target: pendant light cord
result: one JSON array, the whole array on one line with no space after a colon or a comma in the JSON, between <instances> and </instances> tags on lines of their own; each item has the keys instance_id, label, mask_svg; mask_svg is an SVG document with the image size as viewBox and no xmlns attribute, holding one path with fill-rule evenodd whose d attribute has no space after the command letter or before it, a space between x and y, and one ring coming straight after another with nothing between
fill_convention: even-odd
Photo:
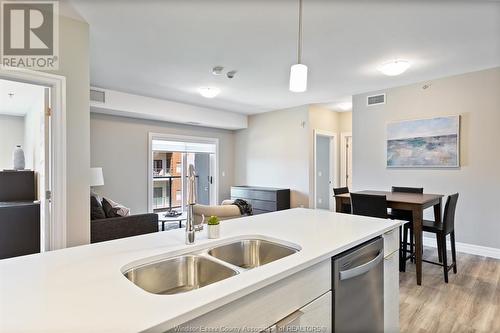
<instances>
[{"instance_id":1,"label":"pendant light cord","mask_svg":"<svg viewBox=\"0 0 500 333\"><path fill-rule=\"evenodd\" d=\"M302 18L303 4L303 0L299 0L299 14L298 19L299 17L298 32L298 56L297 56L299 65L301 63L302 55Z\"/></svg>"}]
</instances>

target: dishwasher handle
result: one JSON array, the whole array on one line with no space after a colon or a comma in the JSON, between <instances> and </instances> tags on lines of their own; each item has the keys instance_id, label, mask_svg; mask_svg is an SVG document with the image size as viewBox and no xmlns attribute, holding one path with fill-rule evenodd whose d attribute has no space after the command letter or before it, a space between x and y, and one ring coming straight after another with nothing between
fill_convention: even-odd
<instances>
[{"instance_id":1,"label":"dishwasher handle","mask_svg":"<svg viewBox=\"0 0 500 333\"><path fill-rule=\"evenodd\" d=\"M383 250L379 252L379 253L375 258L370 261L366 263L351 269L340 271L340 280L346 280L363 274L369 271L377 265L382 261L384 255Z\"/></svg>"}]
</instances>

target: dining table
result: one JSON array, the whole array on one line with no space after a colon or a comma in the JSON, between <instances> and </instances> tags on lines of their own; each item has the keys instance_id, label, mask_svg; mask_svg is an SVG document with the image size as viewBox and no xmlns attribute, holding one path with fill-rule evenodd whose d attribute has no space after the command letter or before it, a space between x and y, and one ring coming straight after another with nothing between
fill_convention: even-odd
<instances>
[{"instance_id":1,"label":"dining table","mask_svg":"<svg viewBox=\"0 0 500 333\"><path fill-rule=\"evenodd\" d=\"M386 196L387 204L388 208L412 211L412 215L413 231L415 239L415 254L416 274L417 284L422 285L422 260L423 238L422 223L423 225L423 211L428 208L433 207L435 222L441 223L442 198L445 196L441 194L429 194L425 193L421 194L384 191L364 190L362 191L356 191L355 193L378 195ZM349 192L344 194L335 195L336 209L337 212L348 213L342 211L343 204L351 204Z\"/></svg>"}]
</instances>

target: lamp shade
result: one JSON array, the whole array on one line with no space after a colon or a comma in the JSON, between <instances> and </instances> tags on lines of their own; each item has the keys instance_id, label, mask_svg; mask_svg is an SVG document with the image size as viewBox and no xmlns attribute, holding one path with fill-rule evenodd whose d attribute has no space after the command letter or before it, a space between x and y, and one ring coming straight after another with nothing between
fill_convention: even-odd
<instances>
[{"instance_id":1,"label":"lamp shade","mask_svg":"<svg viewBox=\"0 0 500 333\"><path fill-rule=\"evenodd\" d=\"M104 181L102 168L98 167L94 168L91 168L90 181L90 186L100 186L104 185Z\"/></svg>"},{"instance_id":2,"label":"lamp shade","mask_svg":"<svg viewBox=\"0 0 500 333\"><path fill-rule=\"evenodd\" d=\"M295 64L291 66L290 73L289 90L293 92L305 92L307 89L307 83L308 69L306 65L298 63L300 64Z\"/></svg>"}]
</instances>

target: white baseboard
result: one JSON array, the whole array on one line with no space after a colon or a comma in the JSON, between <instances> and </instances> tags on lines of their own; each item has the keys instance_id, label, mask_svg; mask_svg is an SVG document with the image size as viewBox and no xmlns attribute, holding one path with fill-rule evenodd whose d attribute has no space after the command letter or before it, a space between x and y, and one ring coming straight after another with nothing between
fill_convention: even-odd
<instances>
[{"instance_id":1,"label":"white baseboard","mask_svg":"<svg viewBox=\"0 0 500 333\"><path fill-rule=\"evenodd\" d=\"M456 242L456 251L459 252L470 254L498 259L500 259L500 249L496 248L480 246L466 243ZM437 247L436 239L429 237L423 237L423 245L431 247ZM451 248L449 239L447 239L447 247L448 251Z\"/></svg>"}]
</instances>

